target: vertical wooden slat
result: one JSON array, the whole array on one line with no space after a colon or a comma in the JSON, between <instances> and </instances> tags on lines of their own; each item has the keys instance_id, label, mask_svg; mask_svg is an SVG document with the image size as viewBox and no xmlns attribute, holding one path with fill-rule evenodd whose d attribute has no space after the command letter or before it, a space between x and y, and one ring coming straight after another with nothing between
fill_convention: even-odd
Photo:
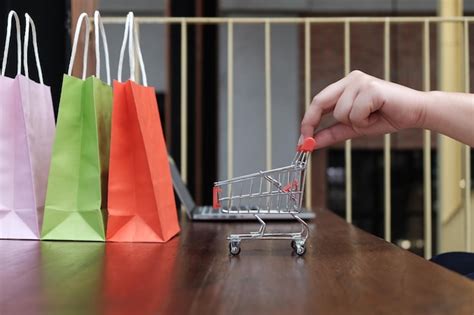
<instances>
[{"instance_id":1,"label":"vertical wooden slat","mask_svg":"<svg viewBox=\"0 0 474 315\"><path fill-rule=\"evenodd\" d=\"M309 21L305 21L304 28L304 62L305 84L305 110L310 106L311 98L311 36L311 25ZM307 209L312 209L312 166L310 161L306 164L308 165L306 181L305 194L305 205Z\"/></svg>"},{"instance_id":2,"label":"vertical wooden slat","mask_svg":"<svg viewBox=\"0 0 474 315\"><path fill-rule=\"evenodd\" d=\"M438 210L437 214L439 242L437 243L439 252L444 252L457 250L464 245L464 220L464 212L462 208L464 199L462 180L464 176L463 167L463 144L447 136L439 134L437 144L437 184ZM463 13L463 0L439 0L438 5L438 14L441 19L438 24L438 50L437 54L438 58L437 68L438 74L438 82L437 89L447 92L464 92L463 63L463 23L450 21L448 19L454 17L461 17Z\"/></svg>"},{"instance_id":3,"label":"vertical wooden slat","mask_svg":"<svg viewBox=\"0 0 474 315\"><path fill-rule=\"evenodd\" d=\"M194 68L194 85L193 92L194 103L190 109L192 113L191 116L194 122L194 127L192 133L191 140L194 144L193 149L191 154L193 167L192 170L193 174L195 202L198 204L203 204L203 191L207 191L210 186L206 187L203 187L203 178L204 174L203 169L205 166L203 165L204 137L203 106L204 82L205 79L203 73L204 53L204 28L205 24L198 24L193 27L195 39L194 43L190 44L192 45L191 51L194 51L194 56L189 57L194 59L194 64L189 68ZM199 0L195 2L195 12L196 16L200 17L204 16L204 0ZM210 169L213 167L206 167L206 169ZM208 104L208 106L212 106L212 104Z\"/></svg>"},{"instance_id":4,"label":"vertical wooden slat","mask_svg":"<svg viewBox=\"0 0 474 315\"><path fill-rule=\"evenodd\" d=\"M137 54L136 54L132 57L135 59L135 63L137 66L135 68L135 76L136 82L141 82L142 76L141 72L141 68L138 66L139 64L139 59ZM134 33L138 40L139 43L140 41L140 34L141 36L140 29L140 25L135 19L134 21Z\"/></svg>"},{"instance_id":5,"label":"vertical wooden slat","mask_svg":"<svg viewBox=\"0 0 474 315\"><path fill-rule=\"evenodd\" d=\"M187 182L187 173L188 167L187 150L188 146L187 125L188 116L187 103L187 60L187 22L183 19L181 23L181 123L180 121L181 127L180 131L181 135L180 147L181 157L181 174L182 178L185 183Z\"/></svg>"},{"instance_id":6,"label":"vertical wooden slat","mask_svg":"<svg viewBox=\"0 0 474 315\"><path fill-rule=\"evenodd\" d=\"M350 223L352 222L352 161L351 140L346 140L345 145L345 186L346 208L346 221ZM345 75L348 75L350 71L350 22L345 20L344 27L344 69Z\"/></svg>"},{"instance_id":7,"label":"vertical wooden slat","mask_svg":"<svg viewBox=\"0 0 474 315\"><path fill-rule=\"evenodd\" d=\"M424 201L424 257L427 259L431 258L432 254L432 189L431 166L431 132L428 130L423 130L423 169ZM430 29L428 20L423 23L423 53L422 57L423 63L423 87L424 91L430 91L430 39L429 35Z\"/></svg>"},{"instance_id":8,"label":"vertical wooden slat","mask_svg":"<svg viewBox=\"0 0 474 315\"><path fill-rule=\"evenodd\" d=\"M233 31L233 21L229 18L227 29L228 32L227 37L228 42L227 51L227 116L227 175L228 179L233 177L233 157L234 159L233 150L233 103L234 85L233 81L234 77L233 72Z\"/></svg>"},{"instance_id":9,"label":"vertical wooden slat","mask_svg":"<svg viewBox=\"0 0 474 315\"><path fill-rule=\"evenodd\" d=\"M272 169L272 125L271 102L271 25L269 21L270 20L266 20L264 26L265 24L265 110L266 132L266 169L268 170Z\"/></svg>"},{"instance_id":10,"label":"vertical wooden slat","mask_svg":"<svg viewBox=\"0 0 474 315\"><path fill-rule=\"evenodd\" d=\"M173 76L172 66L172 41L172 25L168 23L164 23L165 27L166 46L165 53L165 65L166 75L167 89L165 93L164 116L164 132L166 141L167 149L170 155L174 154L173 153L172 148L173 137L172 126L172 108L173 110L172 101L172 89L171 84ZM165 16L171 16L172 14L171 1L166 1L165 12Z\"/></svg>"},{"instance_id":11,"label":"vertical wooden slat","mask_svg":"<svg viewBox=\"0 0 474 315\"><path fill-rule=\"evenodd\" d=\"M464 167L465 187L464 191L465 217L465 234L466 238L465 242L466 246L466 251L473 251L472 244L472 231L471 194L471 150L470 146L466 145L464 147ZM466 19L464 22L464 81L465 88L464 89L466 93L470 93L470 67L469 44L469 24Z\"/></svg>"},{"instance_id":12,"label":"vertical wooden slat","mask_svg":"<svg viewBox=\"0 0 474 315\"><path fill-rule=\"evenodd\" d=\"M77 21L79 16L85 11L89 16L93 16L94 11L98 8L98 0L71 0L71 32L70 36L72 41L74 35ZM73 67L72 75L80 77L82 72L82 62L78 62L83 60L84 48L84 35L79 38L76 55L75 59L76 61ZM88 58L87 73L91 74L95 73L95 47L93 46L95 35L92 27L90 30L90 41L88 54Z\"/></svg>"},{"instance_id":13,"label":"vertical wooden slat","mask_svg":"<svg viewBox=\"0 0 474 315\"><path fill-rule=\"evenodd\" d=\"M386 241L391 241L391 154L390 150L391 142L391 138L390 134L385 134L384 137L384 237ZM390 82L390 20L387 18L384 23L384 79Z\"/></svg>"}]
</instances>

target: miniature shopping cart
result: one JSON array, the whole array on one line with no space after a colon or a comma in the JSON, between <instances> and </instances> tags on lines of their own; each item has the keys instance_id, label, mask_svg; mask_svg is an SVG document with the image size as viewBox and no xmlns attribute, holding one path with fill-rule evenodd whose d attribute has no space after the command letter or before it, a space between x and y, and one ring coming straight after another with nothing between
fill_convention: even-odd
<instances>
[{"instance_id":1,"label":"miniature shopping cart","mask_svg":"<svg viewBox=\"0 0 474 315\"><path fill-rule=\"evenodd\" d=\"M242 234L230 234L227 238L229 242L229 250L232 255L238 255L240 251L240 241L245 240L290 240L293 249L299 257L305 253L305 244L309 234L309 227L297 214L301 212L307 166L310 155L316 144L314 138L306 138L303 143L297 147L297 152L290 166L283 167L238 177L214 183L213 194L213 208L220 208L223 213L236 214L253 214L261 225L258 231ZM291 216L301 224L300 232L274 233L266 233L266 224L260 216L264 214L273 214Z\"/></svg>"}]
</instances>

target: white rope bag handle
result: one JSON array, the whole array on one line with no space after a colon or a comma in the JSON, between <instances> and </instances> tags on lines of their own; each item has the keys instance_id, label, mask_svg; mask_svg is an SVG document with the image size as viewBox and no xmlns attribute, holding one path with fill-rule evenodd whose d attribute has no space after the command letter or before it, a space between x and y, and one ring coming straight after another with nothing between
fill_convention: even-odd
<instances>
[{"instance_id":1,"label":"white rope bag handle","mask_svg":"<svg viewBox=\"0 0 474 315\"><path fill-rule=\"evenodd\" d=\"M106 35L104 26L101 20L101 17L99 11L94 11L95 38L96 60L96 77L100 79L100 45L99 40L100 42L99 32L100 30L100 35L102 39L104 49L106 68L107 80L107 84L110 85L111 83L110 64L109 53Z\"/></svg>"},{"instance_id":2,"label":"white rope bag handle","mask_svg":"<svg viewBox=\"0 0 474 315\"><path fill-rule=\"evenodd\" d=\"M16 33L17 41L17 75L21 74L21 36L20 21L18 16L16 12L12 10L9 12L8 17L7 31L3 56L1 75L4 76L5 74L8 56L10 42L11 34L12 22L12 18L15 18Z\"/></svg>"},{"instance_id":3,"label":"white rope bag handle","mask_svg":"<svg viewBox=\"0 0 474 315\"><path fill-rule=\"evenodd\" d=\"M71 76L74 63L74 60L76 56L77 49L79 37L81 30L83 21L86 20L85 29L84 51L83 58L83 64L82 79L86 80L87 70L88 49L89 41L90 25L89 18L87 13L82 13L79 17L76 26L70 61L68 71L68 75Z\"/></svg>"},{"instance_id":4,"label":"white rope bag handle","mask_svg":"<svg viewBox=\"0 0 474 315\"><path fill-rule=\"evenodd\" d=\"M125 47L128 41L129 60L130 68L130 80L135 81L135 58L138 57L139 64L141 72L142 82L144 86L147 86L147 78L144 64L140 46L138 39L138 35L134 29L134 16L133 12L128 12L127 19L125 25L124 37L121 48L118 69L118 81L121 82L122 80L122 72L124 55L125 51Z\"/></svg>"},{"instance_id":5,"label":"white rope bag handle","mask_svg":"<svg viewBox=\"0 0 474 315\"><path fill-rule=\"evenodd\" d=\"M29 78L28 59L28 50L29 38L30 26L31 28L32 36L36 65L40 83L44 85L42 71L40 63L38 47L37 41L37 37L36 28L34 22L30 16L26 12L25 17L26 24L25 29L24 45L23 60L23 64L26 78Z\"/></svg>"}]
</instances>

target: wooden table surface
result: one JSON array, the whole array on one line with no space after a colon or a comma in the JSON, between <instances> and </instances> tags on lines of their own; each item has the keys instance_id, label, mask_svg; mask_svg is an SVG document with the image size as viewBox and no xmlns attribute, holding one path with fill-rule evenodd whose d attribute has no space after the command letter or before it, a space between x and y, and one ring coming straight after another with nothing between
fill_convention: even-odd
<instances>
[{"instance_id":1,"label":"wooden table surface","mask_svg":"<svg viewBox=\"0 0 474 315\"><path fill-rule=\"evenodd\" d=\"M191 222L183 219L182 233L166 244L146 244L14 241L0 240L0 315L53 314L268 314L474 314L474 282L428 262L345 223L342 219L327 211L319 211L317 219L310 225L312 232L305 257L300 258L293 254L288 241L254 241L243 243L240 256L229 257L225 235L231 231L253 230L258 226L252 223L242 224ZM298 228L296 225L269 224L269 228Z\"/></svg>"}]
</instances>

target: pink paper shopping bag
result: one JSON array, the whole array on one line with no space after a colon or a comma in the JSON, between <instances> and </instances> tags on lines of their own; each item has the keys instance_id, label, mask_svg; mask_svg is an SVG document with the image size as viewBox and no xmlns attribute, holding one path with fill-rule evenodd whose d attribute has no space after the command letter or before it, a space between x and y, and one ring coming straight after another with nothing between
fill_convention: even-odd
<instances>
[{"instance_id":1,"label":"pink paper shopping bag","mask_svg":"<svg viewBox=\"0 0 474 315\"><path fill-rule=\"evenodd\" d=\"M23 52L24 75L21 74L21 44L19 19L16 13L12 11L8 17L7 33L0 82L0 238L23 239L38 239L45 200L45 196L52 144L55 131L54 116L50 88L43 83L42 73L39 60L35 26L29 15L25 14L26 24ZM13 17L16 23L18 67L16 78L9 78L4 75L8 54L12 22ZM31 26L36 64L38 69L39 83L29 79L27 61L28 41Z\"/></svg>"}]
</instances>

